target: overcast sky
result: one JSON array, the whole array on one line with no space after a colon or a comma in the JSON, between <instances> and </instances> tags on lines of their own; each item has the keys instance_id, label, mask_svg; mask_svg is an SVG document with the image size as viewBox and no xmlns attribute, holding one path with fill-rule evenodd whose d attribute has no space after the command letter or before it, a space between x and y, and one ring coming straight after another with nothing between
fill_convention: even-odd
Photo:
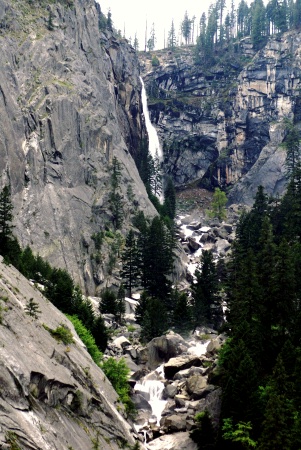
<instances>
[{"instance_id":1,"label":"overcast sky","mask_svg":"<svg viewBox=\"0 0 301 450\"><path fill-rule=\"evenodd\" d=\"M166 41L173 18L177 32L179 30L180 24L184 17L185 11L187 10L189 18L196 16L195 24L197 25L203 12L207 13L209 5L214 2L210 0L112 0L97 0L100 4L102 12L107 15L109 8L111 9L113 24L116 29L121 31L123 36L125 28L125 37L134 39L136 32L139 43L139 50L144 50L146 20L148 25L148 37L153 22L155 26L155 34L157 38L156 48L164 48L164 29ZM230 8L231 0L227 0L227 4ZM236 4L240 0L235 0Z\"/></svg>"}]
</instances>

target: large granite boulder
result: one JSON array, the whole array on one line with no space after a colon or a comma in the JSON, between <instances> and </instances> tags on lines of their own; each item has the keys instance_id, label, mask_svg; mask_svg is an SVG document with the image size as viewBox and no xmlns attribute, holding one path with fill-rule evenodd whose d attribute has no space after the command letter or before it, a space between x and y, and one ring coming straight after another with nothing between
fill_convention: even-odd
<instances>
[{"instance_id":1,"label":"large granite boulder","mask_svg":"<svg viewBox=\"0 0 301 450\"><path fill-rule=\"evenodd\" d=\"M197 444L189 437L189 432L177 432L179 433L174 433L170 435L164 435L158 438L147 444L148 450L197 450L198 448Z\"/></svg>"},{"instance_id":2,"label":"large granite boulder","mask_svg":"<svg viewBox=\"0 0 301 450\"><path fill-rule=\"evenodd\" d=\"M168 379L172 379L177 372L187 369L193 366L200 366L201 364L202 358L198 357L194 355L180 355L180 356L173 358L172 358L164 365L164 369L165 377Z\"/></svg>"},{"instance_id":3,"label":"large granite boulder","mask_svg":"<svg viewBox=\"0 0 301 450\"><path fill-rule=\"evenodd\" d=\"M181 354L182 353L187 351L189 346L185 340L178 334L171 332L167 334L153 339L152 339L148 345L148 359L147 363L150 368L153 369L166 362L171 358Z\"/></svg>"}]
</instances>

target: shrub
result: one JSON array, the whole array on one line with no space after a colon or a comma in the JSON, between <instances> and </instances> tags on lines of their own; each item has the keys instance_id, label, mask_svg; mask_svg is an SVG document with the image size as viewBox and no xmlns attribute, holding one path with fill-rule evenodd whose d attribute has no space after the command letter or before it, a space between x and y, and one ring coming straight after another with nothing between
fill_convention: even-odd
<instances>
[{"instance_id":1,"label":"shrub","mask_svg":"<svg viewBox=\"0 0 301 450\"><path fill-rule=\"evenodd\" d=\"M72 323L78 335L87 348L87 350L96 364L99 364L102 356L102 354L98 348L95 342L94 338L90 332L83 324L79 318L75 315L71 316L67 315L68 318Z\"/></svg>"},{"instance_id":2,"label":"shrub","mask_svg":"<svg viewBox=\"0 0 301 450\"><path fill-rule=\"evenodd\" d=\"M160 64L158 57L155 55L152 57L152 64L153 68L155 66L159 66Z\"/></svg>"},{"instance_id":3,"label":"shrub","mask_svg":"<svg viewBox=\"0 0 301 450\"><path fill-rule=\"evenodd\" d=\"M112 384L118 395L121 401L125 406L125 408L128 414L134 415L135 411L134 405L129 395L129 391L128 376L131 370L128 368L124 359L117 360L111 357L106 360L100 365L101 368Z\"/></svg>"},{"instance_id":4,"label":"shrub","mask_svg":"<svg viewBox=\"0 0 301 450\"><path fill-rule=\"evenodd\" d=\"M55 329L48 328L44 323L44 327L57 341L62 342L66 345L74 342L73 337L73 336L70 330L66 325L62 324Z\"/></svg>"}]
</instances>

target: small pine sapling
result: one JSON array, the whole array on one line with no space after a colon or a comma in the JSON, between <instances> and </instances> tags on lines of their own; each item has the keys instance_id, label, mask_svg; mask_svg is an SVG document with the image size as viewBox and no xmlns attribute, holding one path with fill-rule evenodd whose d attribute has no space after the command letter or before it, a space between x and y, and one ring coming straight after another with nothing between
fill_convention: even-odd
<instances>
[{"instance_id":1,"label":"small pine sapling","mask_svg":"<svg viewBox=\"0 0 301 450\"><path fill-rule=\"evenodd\" d=\"M41 311L39 310L39 306L37 302L35 302L33 298L30 298L25 307L25 313L30 316L36 319L38 318L38 314L41 314Z\"/></svg>"}]
</instances>

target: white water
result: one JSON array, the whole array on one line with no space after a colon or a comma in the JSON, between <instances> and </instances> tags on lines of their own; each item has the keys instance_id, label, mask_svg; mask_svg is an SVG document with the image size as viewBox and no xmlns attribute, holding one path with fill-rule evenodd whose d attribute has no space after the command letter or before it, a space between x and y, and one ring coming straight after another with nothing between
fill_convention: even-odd
<instances>
[{"instance_id":1,"label":"white water","mask_svg":"<svg viewBox=\"0 0 301 450\"><path fill-rule=\"evenodd\" d=\"M198 356L204 355L206 352L207 347L209 342L211 342L208 340L204 342L196 342L194 341L190 342L191 347L188 350L189 353Z\"/></svg>"},{"instance_id":2,"label":"white water","mask_svg":"<svg viewBox=\"0 0 301 450\"><path fill-rule=\"evenodd\" d=\"M145 123L148 134L149 142L149 151L152 157L155 158L157 153L160 162L162 162L163 158L163 153L160 144L157 132L155 128L152 124L150 118L147 103L147 99L145 87L144 83L141 77L140 78L142 89L141 95L142 99L143 112L145 119Z\"/></svg>"},{"instance_id":3,"label":"white water","mask_svg":"<svg viewBox=\"0 0 301 450\"><path fill-rule=\"evenodd\" d=\"M156 423L159 427L162 413L166 404L166 400L162 400L162 395L164 388L163 378L164 370L163 365L157 368L157 369L146 376L140 383L135 383L134 390L142 391L148 393L150 398L148 401L152 408L152 415L156 417Z\"/></svg>"}]
</instances>

